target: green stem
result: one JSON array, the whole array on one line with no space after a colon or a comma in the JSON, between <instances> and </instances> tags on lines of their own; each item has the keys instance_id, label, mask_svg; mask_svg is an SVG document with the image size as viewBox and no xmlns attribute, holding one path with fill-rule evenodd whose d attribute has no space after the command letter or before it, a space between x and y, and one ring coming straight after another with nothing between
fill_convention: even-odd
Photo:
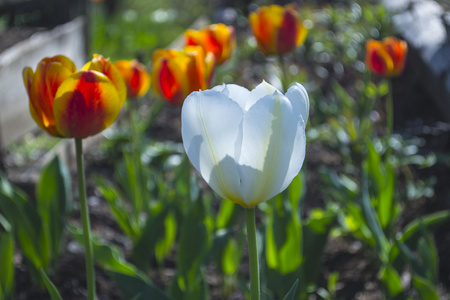
<instances>
[{"instance_id":1,"label":"green stem","mask_svg":"<svg viewBox=\"0 0 450 300\"><path fill-rule=\"evenodd\" d=\"M130 129L130 139L134 171L136 175L134 186L134 199L133 203L136 216L140 214L143 205L142 194L142 176L140 160L140 155L139 148L137 144L139 139L138 134L135 123L135 116L137 109L137 99L130 99L128 113Z\"/></svg>"},{"instance_id":2,"label":"green stem","mask_svg":"<svg viewBox=\"0 0 450 300\"><path fill-rule=\"evenodd\" d=\"M288 73L284 59L283 55L279 54L281 55L278 55L278 58L281 69L281 74L282 72L280 79L282 85L283 93L287 92L288 84L289 86L288 79Z\"/></svg>"},{"instance_id":3,"label":"green stem","mask_svg":"<svg viewBox=\"0 0 450 300\"><path fill-rule=\"evenodd\" d=\"M95 274L94 269L93 248L91 236L89 217L89 212L87 202L85 182L85 178L83 161L82 144L82 139L76 138L75 137L76 151L78 181L81 213L86 257L86 272L88 295L88 300L95 300Z\"/></svg>"},{"instance_id":4,"label":"green stem","mask_svg":"<svg viewBox=\"0 0 450 300\"><path fill-rule=\"evenodd\" d=\"M255 214L255 208L245 208L246 221L247 227L247 234L249 254L250 266L250 282L251 300L260 300L260 288L259 267L257 247L256 237Z\"/></svg>"},{"instance_id":5,"label":"green stem","mask_svg":"<svg viewBox=\"0 0 450 300\"><path fill-rule=\"evenodd\" d=\"M386 131L386 159L389 159L390 153L391 152L390 141L393 131L393 104L392 85L390 79L388 82L389 86L389 90L387 94L386 105L387 130Z\"/></svg>"}]
</instances>

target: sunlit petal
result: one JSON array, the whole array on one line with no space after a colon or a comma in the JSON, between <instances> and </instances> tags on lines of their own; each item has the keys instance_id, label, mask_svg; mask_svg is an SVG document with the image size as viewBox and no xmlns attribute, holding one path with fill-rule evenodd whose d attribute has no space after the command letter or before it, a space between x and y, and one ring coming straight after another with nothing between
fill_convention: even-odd
<instances>
[{"instance_id":1,"label":"sunlit petal","mask_svg":"<svg viewBox=\"0 0 450 300\"><path fill-rule=\"evenodd\" d=\"M182 134L184 147L190 160L194 166L213 189L221 196L242 205L242 198L240 194L240 183L238 171L234 160L235 146L235 142L239 135L241 129L242 123L243 112L239 105L221 93L212 90L201 92L193 92L185 101L182 110Z\"/></svg>"}]
</instances>

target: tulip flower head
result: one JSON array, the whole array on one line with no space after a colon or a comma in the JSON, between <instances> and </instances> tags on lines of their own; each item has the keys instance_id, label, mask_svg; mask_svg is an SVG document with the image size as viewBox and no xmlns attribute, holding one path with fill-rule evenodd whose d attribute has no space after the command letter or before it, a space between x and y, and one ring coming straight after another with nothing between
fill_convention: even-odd
<instances>
[{"instance_id":1,"label":"tulip flower head","mask_svg":"<svg viewBox=\"0 0 450 300\"><path fill-rule=\"evenodd\" d=\"M140 64L137 60L121 60L116 62L115 61L115 65L120 72L123 78L127 88L127 94L128 98L136 98L141 97L146 94L150 86L150 76L146 69L144 65Z\"/></svg>"},{"instance_id":2,"label":"tulip flower head","mask_svg":"<svg viewBox=\"0 0 450 300\"><path fill-rule=\"evenodd\" d=\"M406 41L400 40L393 37L387 37L381 41L371 40L367 41L366 46L366 56L365 58L366 64L370 71L382 77L386 77L397 76L401 74L405 65L408 48Z\"/></svg>"},{"instance_id":3,"label":"tulip flower head","mask_svg":"<svg viewBox=\"0 0 450 300\"><path fill-rule=\"evenodd\" d=\"M158 49L153 53L152 62L152 87L156 94L163 98L173 105L181 105L186 97L192 92L207 89L211 81L215 64L215 56L211 53L205 54L204 49L200 46L188 46L181 50L168 49L170 50Z\"/></svg>"},{"instance_id":4,"label":"tulip flower head","mask_svg":"<svg viewBox=\"0 0 450 300\"><path fill-rule=\"evenodd\" d=\"M199 31L190 29L184 33L185 37L185 46L193 45L197 45L202 46L207 53L213 53L216 58L216 63L219 65L226 61L230 57L231 53L234 49L236 44L235 37L235 32L234 27L220 23L207 26Z\"/></svg>"},{"instance_id":5,"label":"tulip flower head","mask_svg":"<svg viewBox=\"0 0 450 300\"><path fill-rule=\"evenodd\" d=\"M307 29L303 26L303 22L299 16L297 6L296 4L289 4L283 7L278 5L262 6L257 11L250 13L249 20L251 27L258 44L259 50L266 55L273 54L283 54L292 51L297 47L302 45L307 35Z\"/></svg>"},{"instance_id":6,"label":"tulip flower head","mask_svg":"<svg viewBox=\"0 0 450 300\"><path fill-rule=\"evenodd\" d=\"M182 108L182 132L183 144L190 161L214 191L222 197L246 207L251 208L264 201L268 200L283 191L300 171L305 155L305 131L309 110L309 100L305 89L298 83L294 84L285 95L264 81L251 91L234 84L218 86L206 91L194 92L187 97Z\"/></svg>"},{"instance_id":7,"label":"tulip flower head","mask_svg":"<svg viewBox=\"0 0 450 300\"><path fill-rule=\"evenodd\" d=\"M84 67L81 71L77 72L74 63L65 56L59 55L54 57L41 59L34 73L30 67L23 68L23 79L29 98L30 112L33 118L40 127L53 136L82 138L96 134L108 127L116 118L124 102L125 86L118 70L102 57L98 56ZM97 60L102 60L102 68L98 70L88 70L89 66L98 64Z\"/></svg>"}]
</instances>

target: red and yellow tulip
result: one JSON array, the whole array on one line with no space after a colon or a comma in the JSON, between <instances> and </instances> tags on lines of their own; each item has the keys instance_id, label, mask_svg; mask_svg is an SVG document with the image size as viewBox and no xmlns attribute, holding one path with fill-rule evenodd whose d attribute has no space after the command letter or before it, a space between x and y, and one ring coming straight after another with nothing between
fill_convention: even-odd
<instances>
[{"instance_id":1,"label":"red and yellow tulip","mask_svg":"<svg viewBox=\"0 0 450 300\"><path fill-rule=\"evenodd\" d=\"M292 51L297 47L302 45L307 35L307 29L304 27L303 22L299 16L298 9L296 4L289 4L283 7L278 5L262 6L257 11L250 13L249 18L251 27L258 44L260 51L267 55L272 54L283 54Z\"/></svg>"},{"instance_id":2,"label":"red and yellow tulip","mask_svg":"<svg viewBox=\"0 0 450 300\"><path fill-rule=\"evenodd\" d=\"M29 67L25 67L23 71L24 82L29 98L30 112L33 118L40 127L53 136L72 138L84 138L98 133L112 124L116 118L125 100L126 92L125 85L118 70L109 61L100 56L96 55L93 60L85 65L81 71L77 72L75 64L65 56L59 55L50 58L46 57L39 62L35 72Z\"/></svg>"},{"instance_id":3,"label":"red and yellow tulip","mask_svg":"<svg viewBox=\"0 0 450 300\"><path fill-rule=\"evenodd\" d=\"M218 24L214 24L207 26L200 30L194 30L190 29L184 32L185 38L185 45L188 46L193 45L197 45L202 46L207 53L213 53L216 58L216 63L219 65L226 61L230 57L231 53L234 49L236 44L235 37L235 32L234 27L220 23Z\"/></svg>"},{"instance_id":4,"label":"red and yellow tulip","mask_svg":"<svg viewBox=\"0 0 450 300\"><path fill-rule=\"evenodd\" d=\"M204 49L200 46L188 46L181 50L168 49L170 50L158 49L153 53L152 62L151 85L155 93L173 105L181 105L186 97L192 92L208 88L212 78L215 64L215 56L211 53L205 53Z\"/></svg>"},{"instance_id":5,"label":"red and yellow tulip","mask_svg":"<svg viewBox=\"0 0 450 300\"><path fill-rule=\"evenodd\" d=\"M128 98L137 98L142 96L146 94L150 86L150 76L145 67L145 66L140 63L136 60L122 60L115 62L115 65L122 75L127 88L127 92Z\"/></svg>"},{"instance_id":6,"label":"red and yellow tulip","mask_svg":"<svg viewBox=\"0 0 450 300\"><path fill-rule=\"evenodd\" d=\"M365 61L368 68L371 72L383 77L388 77L400 75L404 69L408 48L406 41L397 39L393 37L387 37L381 41L371 40L367 41L366 46L366 54Z\"/></svg>"}]
</instances>

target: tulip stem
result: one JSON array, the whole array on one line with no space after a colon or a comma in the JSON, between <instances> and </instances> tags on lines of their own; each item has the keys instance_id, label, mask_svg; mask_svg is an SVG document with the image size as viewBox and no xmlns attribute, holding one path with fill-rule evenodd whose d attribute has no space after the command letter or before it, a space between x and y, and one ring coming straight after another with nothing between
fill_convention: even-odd
<instances>
[{"instance_id":1,"label":"tulip stem","mask_svg":"<svg viewBox=\"0 0 450 300\"><path fill-rule=\"evenodd\" d=\"M86 276L87 280L88 300L95 300L95 278L93 254L93 247L91 237L90 225L89 216L89 211L87 203L83 158L82 147L82 139L75 137L78 182L81 214L82 220L86 259Z\"/></svg>"},{"instance_id":2,"label":"tulip stem","mask_svg":"<svg viewBox=\"0 0 450 300\"><path fill-rule=\"evenodd\" d=\"M257 247L256 235L255 216L255 208L245 208L246 221L247 227L247 236L249 253L250 267L250 284L251 300L260 300L260 280L258 256Z\"/></svg>"},{"instance_id":3,"label":"tulip stem","mask_svg":"<svg viewBox=\"0 0 450 300\"><path fill-rule=\"evenodd\" d=\"M289 84L288 79L288 71L286 67L284 56L280 54L278 57L279 62L281 70L282 75L281 73L280 79L282 87L283 92L284 94L287 90Z\"/></svg>"},{"instance_id":4,"label":"tulip stem","mask_svg":"<svg viewBox=\"0 0 450 300\"><path fill-rule=\"evenodd\" d=\"M393 96L392 85L390 80L388 80L389 89L387 94L386 97L387 97L386 102L386 119L387 124L386 137L386 159L389 159L390 154L391 150L390 144L390 140L393 133L393 109L394 111L393 104Z\"/></svg>"},{"instance_id":5,"label":"tulip stem","mask_svg":"<svg viewBox=\"0 0 450 300\"><path fill-rule=\"evenodd\" d=\"M138 109L137 104L137 99L130 99L129 104L128 111L130 130L130 135L131 151L133 162L133 167L135 175L135 179L134 186L134 193L133 206L136 217L141 213L143 205L142 194L143 189L142 188L143 186L141 166L140 155L138 144L140 137L138 136L138 132L136 128L135 117Z\"/></svg>"}]
</instances>

